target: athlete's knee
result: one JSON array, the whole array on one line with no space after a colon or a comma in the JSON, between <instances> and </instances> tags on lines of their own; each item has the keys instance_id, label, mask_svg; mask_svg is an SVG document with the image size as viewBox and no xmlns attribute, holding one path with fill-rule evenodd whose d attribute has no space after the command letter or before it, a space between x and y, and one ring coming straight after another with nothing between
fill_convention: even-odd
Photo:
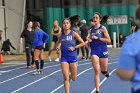
<instances>
[{"instance_id":1,"label":"athlete's knee","mask_svg":"<svg viewBox=\"0 0 140 93\"><path fill-rule=\"evenodd\" d=\"M100 75L100 69L94 69L95 75Z\"/></svg>"},{"instance_id":2,"label":"athlete's knee","mask_svg":"<svg viewBox=\"0 0 140 93\"><path fill-rule=\"evenodd\" d=\"M72 77L72 80L75 81L76 81L76 77Z\"/></svg>"},{"instance_id":3,"label":"athlete's knee","mask_svg":"<svg viewBox=\"0 0 140 93\"><path fill-rule=\"evenodd\" d=\"M101 71L101 72L104 76L109 77L109 75L108 71Z\"/></svg>"},{"instance_id":4,"label":"athlete's knee","mask_svg":"<svg viewBox=\"0 0 140 93\"><path fill-rule=\"evenodd\" d=\"M52 50L54 49L50 49L50 52L54 51Z\"/></svg>"},{"instance_id":5,"label":"athlete's knee","mask_svg":"<svg viewBox=\"0 0 140 93\"><path fill-rule=\"evenodd\" d=\"M69 76L64 76L64 81L69 81Z\"/></svg>"}]
</instances>

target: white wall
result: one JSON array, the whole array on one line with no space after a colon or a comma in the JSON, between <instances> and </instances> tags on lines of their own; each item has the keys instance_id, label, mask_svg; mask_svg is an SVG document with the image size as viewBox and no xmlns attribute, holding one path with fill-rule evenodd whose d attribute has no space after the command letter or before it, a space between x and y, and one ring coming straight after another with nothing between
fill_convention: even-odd
<instances>
[{"instance_id":1,"label":"white wall","mask_svg":"<svg viewBox=\"0 0 140 93\"><path fill-rule=\"evenodd\" d=\"M2 36L2 40L5 40L5 34L4 27L5 29L4 24L4 7L0 6L0 30L2 30L3 31Z\"/></svg>"},{"instance_id":2,"label":"white wall","mask_svg":"<svg viewBox=\"0 0 140 93\"><path fill-rule=\"evenodd\" d=\"M25 6L26 0L5 0L6 4L6 23L7 27L6 34L6 38L8 38L12 41L11 42L13 45L17 50L17 52L21 51L23 50L23 46L20 47L20 35L23 29L25 14Z\"/></svg>"}]
</instances>

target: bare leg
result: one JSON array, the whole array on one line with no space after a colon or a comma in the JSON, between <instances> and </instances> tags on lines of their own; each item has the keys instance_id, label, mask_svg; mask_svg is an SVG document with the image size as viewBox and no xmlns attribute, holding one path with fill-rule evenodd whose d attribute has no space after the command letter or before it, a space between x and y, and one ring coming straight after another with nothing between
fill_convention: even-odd
<instances>
[{"instance_id":1,"label":"bare leg","mask_svg":"<svg viewBox=\"0 0 140 93\"><path fill-rule=\"evenodd\" d=\"M100 77L100 70L99 57L95 55L94 55L92 56L91 57L92 63L95 75L94 74L94 79L95 83L96 91L99 91Z\"/></svg>"},{"instance_id":2,"label":"bare leg","mask_svg":"<svg viewBox=\"0 0 140 93\"><path fill-rule=\"evenodd\" d=\"M69 70L70 72L69 68L69 64L66 62L62 62L61 64L62 74L63 72L64 81L65 93L70 93L70 89L69 76Z\"/></svg>"}]
</instances>

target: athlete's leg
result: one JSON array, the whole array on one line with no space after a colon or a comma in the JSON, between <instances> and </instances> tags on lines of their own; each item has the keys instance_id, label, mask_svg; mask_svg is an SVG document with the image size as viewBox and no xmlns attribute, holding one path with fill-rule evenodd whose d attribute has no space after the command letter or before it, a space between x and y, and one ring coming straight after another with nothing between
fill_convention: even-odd
<instances>
[{"instance_id":1,"label":"athlete's leg","mask_svg":"<svg viewBox=\"0 0 140 93\"><path fill-rule=\"evenodd\" d=\"M58 54L57 52L57 57L60 58L61 58L61 52L60 50ZM56 48L58 46L58 42L56 42Z\"/></svg>"},{"instance_id":2,"label":"athlete's leg","mask_svg":"<svg viewBox=\"0 0 140 93\"><path fill-rule=\"evenodd\" d=\"M69 75L69 70L70 72L69 67L69 63L65 62L61 62L61 67L63 75L64 81L65 93L70 93L70 88Z\"/></svg>"},{"instance_id":3,"label":"athlete's leg","mask_svg":"<svg viewBox=\"0 0 140 93\"><path fill-rule=\"evenodd\" d=\"M39 70L39 60L40 50L36 49L34 51L34 58L36 66L36 69Z\"/></svg>"},{"instance_id":4,"label":"athlete's leg","mask_svg":"<svg viewBox=\"0 0 140 93\"><path fill-rule=\"evenodd\" d=\"M43 52L44 54L44 49L41 49L40 54L40 70L43 74L44 61L44 59Z\"/></svg>"},{"instance_id":5,"label":"athlete's leg","mask_svg":"<svg viewBox=\"0 0 140 93\"><path fill-rule=\"evenodd\" d=\"M30 56L30 52L31 52L30 46L26 46L25 49L26 55L27 67L27 68L31 68Z\"/></svg>"},{"instance_id":6,"label":"athlete's leg","mask_svg":"<svg viewBox=\"0 0 140 93\"><path fill-rule=\"evenodd\" d=\"M88 47L85 47L86 53L86 59L88 59L89 55L89 51Z\"/></svg>"},{"instance_id":7,"label":"athlete's leg","mask_svg":"<svg viewBox=\"0 0 140 93\"><path fill-rule=\"evenodd\" d=\"M100 77L100 70L99 57L95 55L92 55L91 58L94 71L95 75L94 74L94 79L95 83L96 91L99 91Z\"/></svg>"},{"instance_id":8,"label":"athlete's leg","mask_svg":"<svg viewBox=\"0 0 140 93\"><path fill-rule=\"evenodd\" d=\"M81 47L82 57L83 60L85 57L85 46L83 47Z\"/></svg>"},{"instance_id":9,"label":"athlete's leg","mask_svg":"<svg viewBox=\"0 0 140 93\"><path fill-rule=\"evenodd\" d=\"M35 49L34 52L34 58L37 71L38 72L32 73L35 74L40 74L39 69L40 69L39 66L39 60L40 50L39 49Z\"/></svg>"},{"instance_id":10,"label":"athlete's leg","mask_svg":"<svg viewBox=\"0 0 140 93\"><path fill-rule=\"evenodd\" d=\"M77 64L75 63L70 63L70 71L72 80L75 81L76 80L77 72Z\"/></svg>"},{"instance_id":11,"label":"athlete's leg","mask_svg":"<svg viewBox=\"0 0 140 93\"><path fill-rule=\"evenodd\" d=\"M51 43L48 55L49 60L51 61L50 56L54 48L55 44L55 42L53 40L52 43Z\"/></svg>"},{"instance_id":12,"label":"athlete's leg","mask_svg":"<svg viewBox=\"0 0 140 93\"><path fill-rule=\"evenodd\" d=\"M101 58L99 59L100 63L101 69L102 74L106 76L107 77L109 77L108 70L108 58Z\"/></svg>"}]
</instances>

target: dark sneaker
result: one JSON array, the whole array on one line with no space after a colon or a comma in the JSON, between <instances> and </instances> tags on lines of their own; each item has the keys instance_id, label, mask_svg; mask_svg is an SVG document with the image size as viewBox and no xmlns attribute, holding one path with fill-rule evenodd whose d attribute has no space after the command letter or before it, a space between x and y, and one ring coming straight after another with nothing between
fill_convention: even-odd
<instances>
[{"instance_id":1,"label":"dark sneaker","mask_svg":"<svg viewBox=\"0 0 140 93\"><path fill-rule=\"evenodd\" d=\"M99 93L99 91L96 91L96 93Z\"/></svg>"},{"instance_id":2,"label":"dark sneaker","mask_svg":"<svg viewBox=\"0 0 140 93\"><path fill-rule=\"evenodd\" d=\"M40 74L43 74L43 70L40 70Z\"/></svg>"},{"instance_id":3,"label":"dark sneaker","mask_svg":"<svg viewBox=\"0 0 140 93\"><path fill-rule=\"evenodd\" d=\"M81 60L84 60L85 58L86 57L82 57Z\"/></svg>"},{"instance_id":4,"label":"dark sneaker","mask_svg":"<svg viewBox=\"0 0 140 93\"><path fill-rule=\"evenodd\" d=\"M108 78L109 77L109 73L107 73L104 75Z\"/></svg>"}]
</instances>

